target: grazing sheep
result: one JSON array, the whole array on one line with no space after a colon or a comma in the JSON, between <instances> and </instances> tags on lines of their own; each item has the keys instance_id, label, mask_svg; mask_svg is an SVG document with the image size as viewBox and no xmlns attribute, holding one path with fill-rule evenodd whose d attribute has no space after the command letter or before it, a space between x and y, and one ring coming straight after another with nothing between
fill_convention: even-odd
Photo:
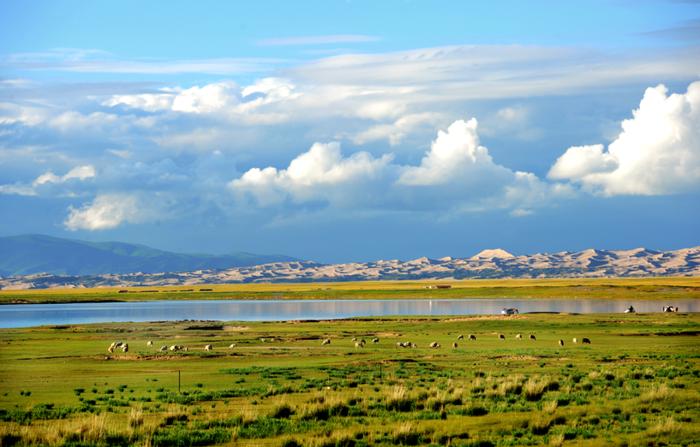
<instances>
[{"instance_id":1,"label":"grazing sheep","mask_svg":"<svg viewBox=\"0 0 700 447\"><path fill-rule=\"evenodd\" d=\"M355 348L364 348L364 344L360 342L355 342Z\"/></svg>"},{"instance_id":2,"label":"grazing sheep","mask_svg":"<svg viewBox=\"0 0 700 447\"><path fill-rule=\"evenodd\" d=\"M504 340L504 342L506 338L504 334L498 334L498 338L501 340Z\"/></svg>"},{"instance_id":3,"label":"grazing sheep","mask_svg":"<svg viewBox=\"0 0 700 447\"><path fill-rule=\"evenodd\" d=\"M260 338L260 341L263 343L267 342L266 341L266 339L264 338Z\"/></svg>"},{"instance_id":4,"label":"grazing sheep","mask_svg":"<svg viewBox=\"0 0 700 447\"><path fill-rule=\"evenodd\" d=\"M530 340L535 341L536 341L536 336L534 334L530 334L529 337Z\"/></svg>"},{"instance_id":5,"label":"grazing sheep","mask_svg":"<svg viewBox=\"0 0 700 447\"><path fill-rule=\"evenodd\" d=\"M367 344L365 343L367 343L365 339L364 338L360 340L360 342L363 346Z\"/></svg>"},{"instance_id":6,"label":"grazing sheep","mask_svg":"<svg viewBox=\"0 0 700 447\"><path fill-rule=\"evenodd\" d=\"M583 337L581 341L583 345L584 344L591 344L591 340L589 338Z\"/></svg>"},{"instance_id":7,"label":"grazing sheep","mask_svg":"<svg viewBox=\"0 0 700 447\"><path fill-rule=\"evenodd\" d=\"M634 307L633 306L629 306L624 312L625 313L636 313L636 311Z\"/></svg>"},{"instance_id":8,"label":"grazing sheep","mask_svg":"<svg viewBox=\"0 0 700 447\"><path fill-rule=\"evenodd\" d=\"M474 341L478 340L477 339L475 335L473 334L471 334L468 336L469 340Z\"/></svg>"},{"instance_id":9,"label":"grazing sheep","mask_svg":"<svg viewBox=\"0 0 700 447\"><path fill-rule=\"evenodd\" d=\"M663 308L663 312L678 312L678 307L670 306L664 306Z\"/></svg>"},{"instance_id":10,"label":"grazing sheep","mask_svg":"<svg viewBox=\"0 0 700 447\"><path fill-rule=\"evenodd\" d=\"M169 347L170 351L175 351L186 350L188 349L181 345L173 345Z\"/></svg>"},{"instance_id":11,"label":"grazing sheep","mask_svg":"<svg viewBox=\"0 0 700 447\"><path fill-rule=\"evenodd\" d=\"M372 342L375 343L379 343L379 338L376 337L372 339Z\"/></svg>"},{"instance_id":12,"label":"grazing sheep","mask_svg":"<svg viewBox=\"0 0 700 447\"><path fill-rule=\"evenodd\" d=\"M515 338L519 340L520 340L524 337L521 336L523 335L519 333L515 335Z\"/></svg>"},{"instance_id":13,"label":"grazing sheep","mask_svg":"<svg viewBox=\"0 0 700 447\"><path fill-rule=\"evenodd\" d=\"M458 344L457 342L453 342L452 347L453 349L457 349L458 348Z\"/></svg>"},{"instance_id":14,"label":"grazing sheep","mask_svg":"<svg viewBox=\"0 0 700 447\"><path fill-rule=\"evenodd\" d=\"M234 349L232 348L236 347L236 343L232 343L229 345L229 349Z\"/></svg>"},{"instance_id":15,"label":"grazing sheep","mask_svg":"<svg viewBox=\"0 0 700 447\"><path fill-rule=\"evenodd\" d=\"M561 339L559 339L558 342L559 346L562 347L564 346L564 341Z\"/></svg>"},{"instance_id":16,"label":"grazing sheep","mask_svg":"<svg viewBox=\"0 0 700 447\"><path fill-rule=\"evenodd\" d=\"M418 345L415 343L410 343L410 347L413 348L418 348Z\"/></svg>"},{"instance_id":17,"label":"grazing sheep","mask_svg":"<svg viewBox=\"0 0 700 447\"><path fill-rule=\"evenodd\" d=\"M457 340L462 340L464 339L464 335L460 334L457 338Z\"/></svg>"},{"instance_id":18,"label":"grazing sheep","mask_svg":"<svg viewBox=\"0 0 700 447\"><path fill-rule=\"evenodd\" d=\"M128 348L128 344L124 343L125 344L122 344L121 348L124 353L128 352L129 346Z\"/></svg>"},{"instance_id":19,"label":"grazing sheep","mask_svg":"<svg viewBox=\"0 0 700 447\"><path fill-rule=\"evenodd\" d=\"M208 344L204 346L204 350L207 351L211 351L213 350L213 346L210 344Z\"/></svg>"},{"instance_id":20,"label":"grazing sheep","mask_svg":"<svg viewBox=\"0 0 700 447\"><path fill-rule=\"evenodd\" d=\"M440 348L440 344L437 342L431 342L429 346L431 348Z\"/></svg>"},{"instance_id":21,"label":"grazing sheep","mask_svg":"<svg viewBox=\"0 0 700 447\"><path fill-rule=\"evenodd\" d=\"M352 337L351 341L353 342L357 342L357 337Z\"/></svg>"},{"instance_id":22,"label":"grazing sheep","mask_svg":"<svg viewBox=\"0 0 700 447\"><path fill-rule=\"evenodd\" d=\"M516 308L503 308L501 312L502 315L514 315L519 313L518 309Z\"/></svg>"},{"instance_id":23,"label":"grazing sheep","mask_svg":"<svg viewBox=\"0 0 700 447\"><path fill-rule=\"evenodd\" d=\"M153 346L153 341L150 340L147 342L147 346Z\"/></svg>"},{"instance_id":24,"label":"grazing sheep","mask_svg":"<svg viewBox=\"0 0 700 447\"><path fill-rule=\"evenodd\" d=\"M327 338L322 341L322 345L330 345L331 343L331 339Z\"/></svg>"},{"instance_id":25,"label":"grazing sheep","mask_svg":"<svg viewBox=\"0 0 700 447\"><path fill-rule=\"evenodd\" d=\"M163 345L162 347L161 345L160 352L166 352L168 350L168 346L167 345Z\"/></svg>"},{"instance_id":26,"label":"grazing sheep","mask_svg":"<svg viewBox=\"0 0 700 447\"><path fill-rule=\"evenodd\" d=\"M115 348L115 343L113 343L115 342L111 343L109 347L108 346L107 350L109 353L113 353Z\"/></svg>"},{"instance_id":27,"label":"grazing sheep","mask_svg":"<svg viewBox=\"0 0 700 447\"><path fill-rule=\"evenodd\" d=\"M572 340L573 345L574 344L577 344L578 342L577 338L574 337Z\"/></svg>"}]
</instances>

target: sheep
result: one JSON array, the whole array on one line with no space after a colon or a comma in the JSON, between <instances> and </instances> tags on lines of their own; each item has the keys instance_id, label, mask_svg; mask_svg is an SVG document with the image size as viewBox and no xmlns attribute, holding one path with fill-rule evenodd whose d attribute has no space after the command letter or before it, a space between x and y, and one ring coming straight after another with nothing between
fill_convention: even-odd
<instances>
[{"instance_id":1,"label":"sheep","mask_svg":"<svg viewBox=\"0 0 700 447\"><path fill-rule=\"evenodd\" d=\"M591 344L591 340L589 338L583 337L581 341L583 345L584 344Z\"/></svg>"},{"instance_id":2,"label":"sheep","mask_svg":"<svg viewBox=\"0 0 700 447\"><path fill-rule=\"evenodd\" d=\"M418 345L415 343L410 343L410 347L413 348L418 348Z\"/></svg>"},{"instance_id":3,"label":"sheep","mask_svg":"<svg viewBox=\"0 0 700 447\"><path fill-rule=\"evenodd\" d=\"M365 343L367 343L365 339L363 338L364 339L360 339L360 342L363 346L367 344Z\"/></svg>"},{"instance_id":4,"label":"sheep","mask_svg":"<svg viewBox=\"0 0 700 447\"><path fill-rule=\"evenodd\" d=\"M159 351L162 352L166 352L168 350L168 346L167 345L163 345L163 347L162 345Z\"/></svg>"},{"instance_id":5,"label":"sheep","mask_svg":"<svg viewBox=\"0 0 700 447\"><path fill-rule=\"evenodd\" d=\"M331 339L327 338L322 341L322 345L330 345L331 343Z\"/></svg>"},{"instance_id":6,"label":"sheep","mask_svg":"<svg viewBox=\"0 0 700 447\"><path fill-rule=\"evenodd\" d=\"M260 341L263 343L267 342L266 341L266 339L264 338L260 338Z\"/></svg>"},{"instance_id":7,"label":"sheep","mask_svg":"<svg viewBox=\"0 0 700 447\"><path fill-rule=\"evenodd\" d=\"M457 338L457 340L462 340L464 339L464 335L460 334Z\"/></svg>"},{"instance_id":8,"label":"sheep","mask_svg":"<svg viewBox=\"0 0 700 447\"><path fill-rule=\"evenodd\" d=\"M149 340L148 342L147 340L147 346L151 347L152 345L153 347L153 341Z\"/></svg>"},{"instance_id":9,"label":"sheep","mask_svg":"<svg viewBox=\"0 0 700 447\"><path fill-rule=\"evenodd\" d=\"M129 346L128 348L128 344L124 343L125 344L122 344L121 348L124 353L128 352Z\"/></svg>"},{"instance_id":10,"label":"sheep","mask_svg":"<svg viewBox=\"0 0 700 447\"><path fill-rule=\"evenodd\" d=\"M440 348L440 344L439 343L434 341L435 342L431 342L429 346L431 348Z\"/></svg>"},{"instance_id":11,"label":"sheep","mask_svg":"<svg viewBox=\"0 0 700 447\"><path fill-rule=\"evenodd\" d=\"M115 343L113 343L115 342L111 343L109 347L108 346L107 350L109 353L113 353L115 348Z\"/></svg>"},{"instance_id":12,"label":"sheep","mask_svg":"<svg viewBox=\"0 0 700 447\"><path fill-rule=\"evenodd\" d=\"M211 351L213 350L213 346L210 344L208 344L204 346L204 350L207 351Z\"/></svg>"},{"instance_id":13,"label":"sheep","mask_svg":"<svg viewBox=\"0 0 700 447\"><path fill-rule=\"evenodd\" d=\"M234 349L232 348L236 347L236 343L232 343L229 345L229 349Z\"/></svg>"},{"instance_id":14,"label":"sheep","mask_svg":"<svg viewBox=\"0 0 700 447\"><path fill-rule=\"evenodd\" d=\"M351 341L353 342L357 342L357 337L352 337Z\"/></svg>"},{"instance_id":15,"label":"sheep","mask_svg":"<svg viewBox=\"0 0 700 447\"><path fill-rule=\"evenodd\" d=\"M477 339L475 335L473 334L469 334L468 338L472 341L476 341Z\"/></svg>"},{"instance_id":16,"label":"sheep","mask_svg":"<svg viewBox=\"0 0 700 447\"><path fill-rule=\"evenodd\" d=\"M561 339L559 339L558 342L559 346L562 347L564 346L564 341Z\"/></svg>"},{"instance_id":17,"label":"sheep","mask_svg":"<svg viewBox=\"0 0 700 447\"><path fill-rule=\"evenodd\" d=\"M498 338L501 340L504 340L504 342L506 338L504 334L498 334Z\"/></svg>"},{"instance_id":18,"label":"sheep","mask_svg":"<svg viewBox=\"0 0 700 447\"><path fill-rule=\"evenodd\" d=\"M522 334L519 333L515 335L515 339L522 340L523 336L522 338Z\"/></svg>"},{"instance_id":19,"label":"sheep","mask_svg":"<svg viewBox=\"0 0 700 447\"><path fill-rule=\"evenodd\" d=\"M636 313L636 311L634 307L633 306L629 306L624 312L625 313Z\"/></svg>"},{"instance_id":20,"label":"sheep","mask_svg":"<svg viewBox=\"0 0 700 447\"><path fill-rule=\"evenodd\" d=\"M364 344L360 342L355 342L354 346L356 347L354 348L364 348Z\"/></svg>"},{"instance_id":21,"label":"sheep","mask_svg":"<svg viewBox=\"0 0 700 447\"><path fill-rule=\"evenodd\" d=\"M458 348L458 344L457 342L453 342L452 347L453 349L457 349Z\"/></svg>"},{"instance_id":22,"label":"sheep","mask_svg":"<svg viewBox=\"0 0 700 447\"><path fill-rule=\"evenodd\" d=\"M573 345L574 344L577 344L578 342L577 338L575 336L572 340Z\"/></svg>"},{"instance_id":23,"label":"sheep","mask_svg":"<svg viewBox=\"0 0 700 447\"><path fill-rule=\"evenodd\" d=\"M187 349L187 348L181 345L173 345L168 349L171 351L178 351L182 350L186 351Z\"/></svg>"},{"instance_id":24,"label":"sheep","mask_svg":"<svg viewBox=\"0 0 700 447\"><path fill-rule=\"evenodd\" d=\"M670 306L664 306L663 308L663 312L678 312L678 307Z\"/></svg>"},{"instance_id":25,"label":"sheep","mask_svg":"<svg viewBox=\"0 0 700 447\"><path fill-rule=\"evenodd\" d=\"M378 337L374 337L372 340L373 343L379 343L379 339Z\"/></svg>"},{"instance_id":26,"label":"sheep","mask_svg":"<svg viewBox=\"0 0 700 447\"><path fill-rule=\"evenodd\" d=\"M404 347L403 344L403 342L399 342L401 341L397 342L396 343L396 347L400 348L403 347Z\"/></svg>"},{"instance_id":27,"label":"sheep","mask_svg":"<svg viewBox=\"0 0 700 447\"><path fill-rule=\"evenodd\" d=\"M536 341L536 336L534 334L530 334L529 337L530 340L535 341Z\"/></svg>"}]
</instances>

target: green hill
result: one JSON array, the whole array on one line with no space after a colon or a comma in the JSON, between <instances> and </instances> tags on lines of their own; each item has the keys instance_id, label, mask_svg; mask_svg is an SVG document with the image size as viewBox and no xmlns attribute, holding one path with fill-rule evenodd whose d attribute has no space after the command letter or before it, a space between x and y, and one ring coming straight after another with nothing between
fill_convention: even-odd
<instances>
[{"instance_id":1,"label":"green hill","mask_svg":"<svg viewBox=\"0 0 700 447\"><path fill-rule=\"evenodd\" d=\"M190 271L202 269L220 269L262 264L272 262L296 260L290 257L281 255L260 255L242 252L225 255L182 254L164 251L141 245L118 242L91 242L59 238L43 235L21 235L0 238L0 276L23 275L35 273L47 273L65 275L85 275L111 273L125 273L140 272L149 273Z\"/></svg>"}]
</instances>

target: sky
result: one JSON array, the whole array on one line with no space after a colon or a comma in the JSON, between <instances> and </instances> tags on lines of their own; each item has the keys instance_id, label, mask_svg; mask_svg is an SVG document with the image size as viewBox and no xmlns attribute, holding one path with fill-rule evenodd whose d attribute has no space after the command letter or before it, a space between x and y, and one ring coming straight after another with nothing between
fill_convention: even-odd
<instances>
[{"instance_id":1,"label":"sky","mask_svg":"<svg viewBox=\"0 0 700 447\"><path fill-rule=\"evenodd\" d=\"M119 1L0 1L0 236L35 233L93 241L124 241L187 253L278 253L321 262L339 262L471 255L483 249L499 247L516 254L643 247L667 250L700 245L700 2L667 0L549 1L264 1L249 2Z\"/></svg>"}]
</instances>

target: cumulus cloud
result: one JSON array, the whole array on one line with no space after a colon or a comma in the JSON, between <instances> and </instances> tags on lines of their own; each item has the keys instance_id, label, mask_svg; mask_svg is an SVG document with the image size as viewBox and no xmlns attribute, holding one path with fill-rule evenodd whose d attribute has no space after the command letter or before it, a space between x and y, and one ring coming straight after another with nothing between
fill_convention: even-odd
<instances>
[{"instance_id":1,"label":"cumulus cloud","mask_svg":"<svg viewBox=\"0 0 700 447\"><path fill-rule=\"evenodd\" d=\"M431 185L451 183L459 180L492 175L501 176L509 170L494 163L487 149L479 144L479 137L477 131L478 122L473 118L468 121L458 120L451 124L446 131L439 130L437 138L432 144L419 166L410 166L404 168L398 183L408 185Z\"/></svg>"},{"instance_id":2,"label":"cumulus cloud","mask_svg":"<svg viewBox=\"0 0 700 447\"><path fill-rule=\"evenodd\" d=\"M86 204L79 208L70 207L68 216L64 222L66 228L73 231L80 230L86 230L91 231L112 229L117 227L124 223L138 223L149 219L150 214L146 209L137 196L126 194L100 194L90 203Z\"/></svg>"},{"instance_id":3,"label":"cumulus cloud","mask_svg":"<svg viewBox=\"0 0 700 447\"><path fill-rule=\"evenodd\" d=\"M687 192L700 189L700 82L693 82L688 88L686 93L668 95L668 90L662 85L647 89L639 106L633 113L633 117L622 122L622 131L606 150L601 144L595 145L572 147L559 157L549 171L548 178L556 180L567 180L579 184L586 190L605 195L657 195Z\"/></svg>"},{"instance_id":4,"label":"cumulus cloud","mask_svg":"<svg viewBox=\"0 0 700 447\"><path fill-rule=\"evenodd\" d=\"M382 176L383 172L392 159L391 154L376 158L365 152L356 153L349 157L343 157L340 146L336 141L331 143L316 143L306 152L295 158L286 169L279 170L273 167L250 169L239 178L230 182L229 186L239 195L249 195L262 205L269 205L281 202L286 198L296 202L315 200L328 200L332 197L343 200L352 195L352 185L359 186L363 182L369 182Z\"/></svg>"},{"instance_id":5,"label":"cumulus cloud","mask_svg":"<svg viewBox=\"0 0 700 447\"><path fill-rule=\"evenodd\" d=\"M386 210L424 210L441 208L445 211L468 211L499 208L521 209L513 215L520 216L568 194L572 188L542 181L532 173L513 171L494 162L485 147L479 144L476 119L455 121L444 131L440 130L431 147L418 166L393 163L393 155L389 154L376 158L365 152L359 152L347 157L343 156L338 143L315 143L311 149L295 158L286 169L279 170L275 167L253 168L247 171L239 178L232 180L229 185L239 199L247 197L262 207L278 206L287 202L302 203L322 200L329 206L344 207L349 204L363 209Z\"/></svg>"}]
</instances>

